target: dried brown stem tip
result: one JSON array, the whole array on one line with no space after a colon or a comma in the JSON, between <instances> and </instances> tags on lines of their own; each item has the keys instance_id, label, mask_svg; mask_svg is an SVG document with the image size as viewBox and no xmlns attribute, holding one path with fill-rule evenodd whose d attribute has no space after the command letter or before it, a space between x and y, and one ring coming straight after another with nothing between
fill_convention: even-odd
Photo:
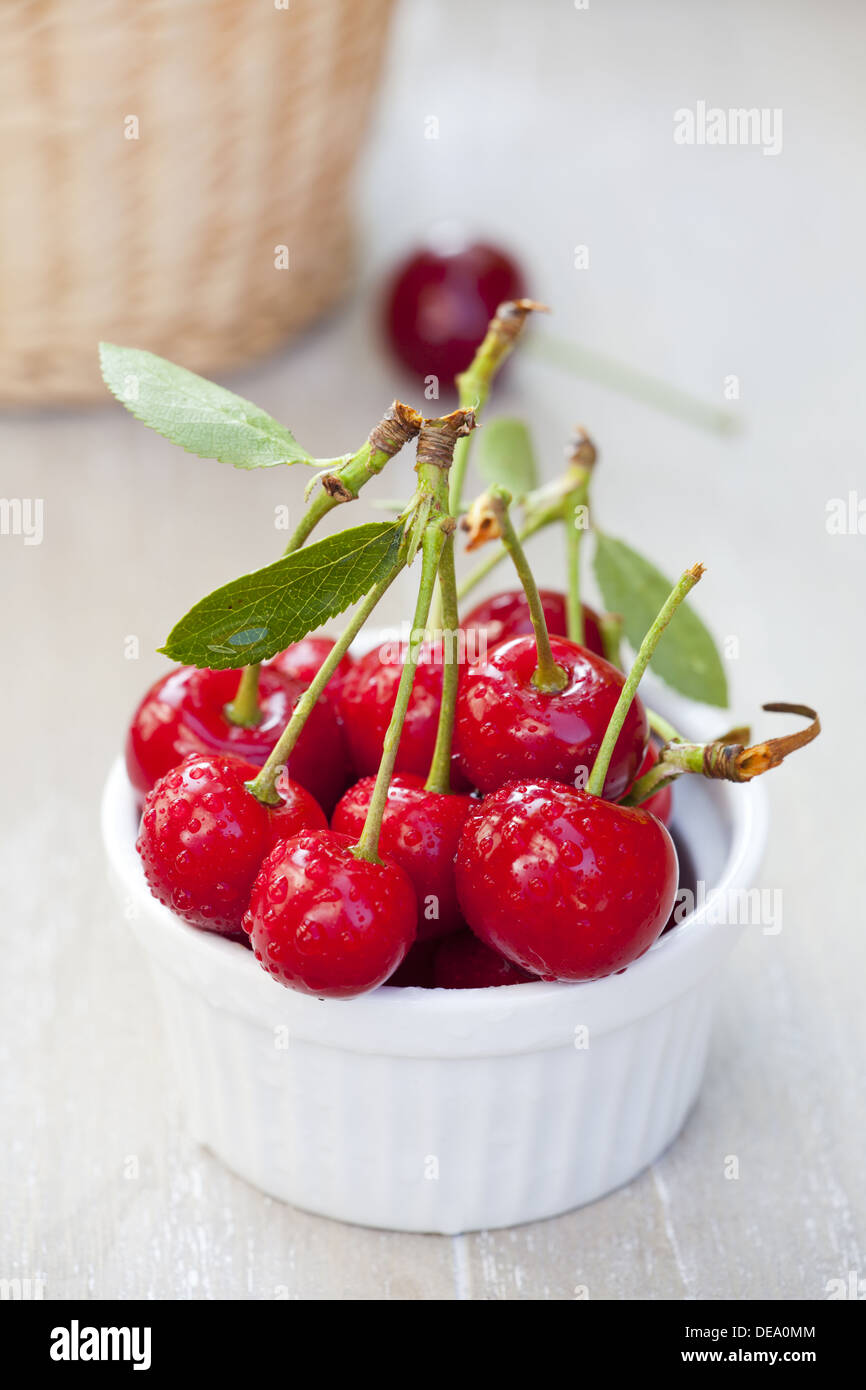
<instances>
[{"instance_id":1,"label":"dried brown stem tip","mask_svg":"<svg viewBox=\"0 0 866 1390\"><path fill-rule=\"evenodd\" d=\"M568 464L573 467L589 470L593 467L597 460L597 450L595 444L582 425L577 425L566 449L566 456Z\"/></svg>"},{"instance_id":2,"label":"dried brown stem tip","mask_svg":"<svg viewBox=\"0 0 866 1390\"><path fill-rule=\"evenodd\" d=\"M469 434L477 426L475 410L460 408L443 417L423 419L418 435L417 465L429 464L443 469L450 469L457 440Z\"/></svg>"},{"instance_id":3,"label":"dried brown stem tip","mask_svg":"<svg viewBox=\"0 0 866 1390\"><path fill-rule=\"evenodd\" d=\"M340 479L335 473L321 475L319 480L326 494L337 502L345 502L353 500L355 495Z\"/></svg>"},{"instance_id":4,"label":"dried brown stem tip","mask_svg":"<svg viewBox=\"0 0 866 1390\"><path fill-rule=\"evenodd\" d=\"M474 500L460 524L468 535L466 550L471 551L477 549L488 542L503 537L501 524L502 504L487 493Z\"/></svg>"},{"instance_id":5,"label":"dried brown stem tip","mask_svg":"<svg viewBox=\"0 0 866 1390\"><path fill-rule=\"evenodd\" d=\"M490 323L488 331L506 342L510 343L518 337L529 314L533 312L550 312L549 307L541 303L524 298L518 300L502 302L498 307L495 315Z\"/></svg>"},{"instance_id":6,"label":"dried brown stem tip","mask_svg":"<svg viewBox=\"0 0 866 1390\"><path fill-rule=\"evenodd\" d=\"M751 730L750 726L737 726L719 737L716 742L727 745L735 744L744 745L750 741L751 737Z\"/></svg>"},{"instance_id":7,"label":"dried brown stem tip","mask_svg":"<svg viewBox=\"0 0 866 1390\"><path fill-rule=\"evenodd\" d=\"M720 740L706 745L673 739L662 746L657 764L634 783L622 804L639 805L649 797L684 773L699 774L712 779L743 783L781 764L787 755L813 741L822 730L816 710L804 705L777 702L763 705L764 711L794 714L810 720L808 727L797 733L773 739L748 747L743 746L750 733L746 728L732 730Z\"/></svg>"},{"instance_id":8,"label":"dried brown stem tip","mask_svg":"<svg viewBox=\"0 0 866 1390\"><path fill-rule=\"evenodd\" d=\"M424 418L413 408L395 400L369 435L369 443L373 452L383 452L390 456L395 455L405 444L419 433Z\"/></svg>"},{"instance_id":9,"label":"dried brown stem tip","mask_svg":"<svg viewBox=\"0 0 866 1390\"><path fill-rule=\"evenodd\" d=\"M713 744L707 746L704 753L704 776L738 782L745 782L781 764L786 756L814 740L821 731L820 721L816 711L809 706L775 702L763 705L764 711L794 714L810 720L809 726L795 734L770 739L752 746Z\"/></svg>"}]
</instances>

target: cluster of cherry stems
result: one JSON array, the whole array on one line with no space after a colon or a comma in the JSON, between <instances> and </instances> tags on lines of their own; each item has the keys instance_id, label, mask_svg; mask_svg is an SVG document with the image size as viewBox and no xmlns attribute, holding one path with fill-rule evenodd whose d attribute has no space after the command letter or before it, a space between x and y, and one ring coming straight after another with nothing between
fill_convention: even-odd
<instances>
[{"instance_id":1,"label":"cluster of cherry stems","mask_svg":"<svg viewBox=\"0 0 866 1390\"><path fill-rule=\"evenodd\" d=\"M627 676L606 658L598 615L580 607L580 642L568 639L569 604L564 594L537 591L509 517L507 493L492 488L476 511L476 526L504 542L524 586L481 603L458 624L453 573L454 520L448 506L448 474L456 448L463 470L475 409L425 421L396 403L386 420L392 450L417 432L419 490L406 528L417 525L422 575L408 654L387 643L354 660L346 649L394 576L370 594L341 640L308 635L250 674L185 667L172 671L148 691L131 721L126 752L128 774L144 803L137 847L152 894L192 926L250 944L257 959L277 982L318 997L349 998L384 983L466 988L544 980L589 981L623 969L649 948L668 923L677 892L678 861L670 831L671 789L667 784L639 805L621 803L658 760L637 683L669 619L702 572L699 565L683 574ZM516 334L503 305L466 378L477 407ZM443 631L432 633L427 623L437 575L444 617Z\"/></svg>"}]
</instances>

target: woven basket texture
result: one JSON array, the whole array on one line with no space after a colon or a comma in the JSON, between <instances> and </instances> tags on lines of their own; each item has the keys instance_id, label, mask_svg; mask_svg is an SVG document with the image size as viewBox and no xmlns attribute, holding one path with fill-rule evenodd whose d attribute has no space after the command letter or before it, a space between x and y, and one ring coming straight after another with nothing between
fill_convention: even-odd
<instances>
[{"instance_id":1,"label":"woven basket texture","mask_svg":"<svg viewBox=\"0 0 866 1390\"><path fill-rule=\"evenodd\" d=\"M341 298L352 277L350 178L377 85L393 0L289 0L288 9L266 0L1 0L0 22L0 400L11 404L85 400L102 394L95 347L100 339L151 349L200 372L219 372L258 356L307 325Z\"/></svg>"}]
</instances>

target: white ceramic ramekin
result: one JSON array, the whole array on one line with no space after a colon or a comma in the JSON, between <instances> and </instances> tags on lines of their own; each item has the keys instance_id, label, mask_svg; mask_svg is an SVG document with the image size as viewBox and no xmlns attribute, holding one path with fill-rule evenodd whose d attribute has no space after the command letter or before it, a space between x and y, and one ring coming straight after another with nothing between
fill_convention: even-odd
<instances>
[{"instance_id":1,"label":"white ceramic ramekin","mask_svg":"<svg viewBox=\"0 0 866 1390\"><path fill-rule=\"evenodd\" d=\"M676 786L677 828L693 855L697 878L711 887L703 904L623 974L587 984L538 984L460 991L384 988L351 1001L322 1001L283 989L261 970L248 949L186 926L149 895L134 847L137 819L134 797L119 759L106 784L101 817L108 858L128 919L147 953L164 1008L186 1118L196 1138L239 1174L268 1193L316 1213L364 1225L412 1231L450 1233L505 1226L548 1217L593 1200L634 1177L673 1141L699 1093L720 967L741 928L727 923L717 904L750 887L766 840L766 802L760 785L737 787L685 777Z\"/></svg>"}]
</instances>

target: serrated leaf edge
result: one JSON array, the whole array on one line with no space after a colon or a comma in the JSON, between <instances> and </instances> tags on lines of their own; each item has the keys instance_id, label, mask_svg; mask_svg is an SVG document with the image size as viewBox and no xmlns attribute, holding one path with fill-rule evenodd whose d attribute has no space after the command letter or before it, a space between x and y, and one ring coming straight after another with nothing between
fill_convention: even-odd
<instances>
[{"instance_id":1,"label":"serrated leaf edge","mask_svg":"<svg viewBox=\"0 0 866 1390\"><path fill-rule=\"evenodd\" d=\"M105 349L145 353L149 357L164 361L174 368L180 365L147 350L138 348L127 348L105 341L99 341L98 348L101 374L105 386L116 400L136 419L157 434L193 457L211 459L244 471L254 471L258 469L279 466L290 466L299 463L309 466L318 463L299 443L298 448L302 458L288 457L274 459L267 463L238 463L217 454L205 455L182 443L156 426L135 408L133 404L119 393L106 375ZM253 403L233 392L227 393L250 406L282 429L287 428ZM218 385L198 373L189 373L210 385ZM184 372L190 369L180 367Z\"/></svg>"}]
</instances>

